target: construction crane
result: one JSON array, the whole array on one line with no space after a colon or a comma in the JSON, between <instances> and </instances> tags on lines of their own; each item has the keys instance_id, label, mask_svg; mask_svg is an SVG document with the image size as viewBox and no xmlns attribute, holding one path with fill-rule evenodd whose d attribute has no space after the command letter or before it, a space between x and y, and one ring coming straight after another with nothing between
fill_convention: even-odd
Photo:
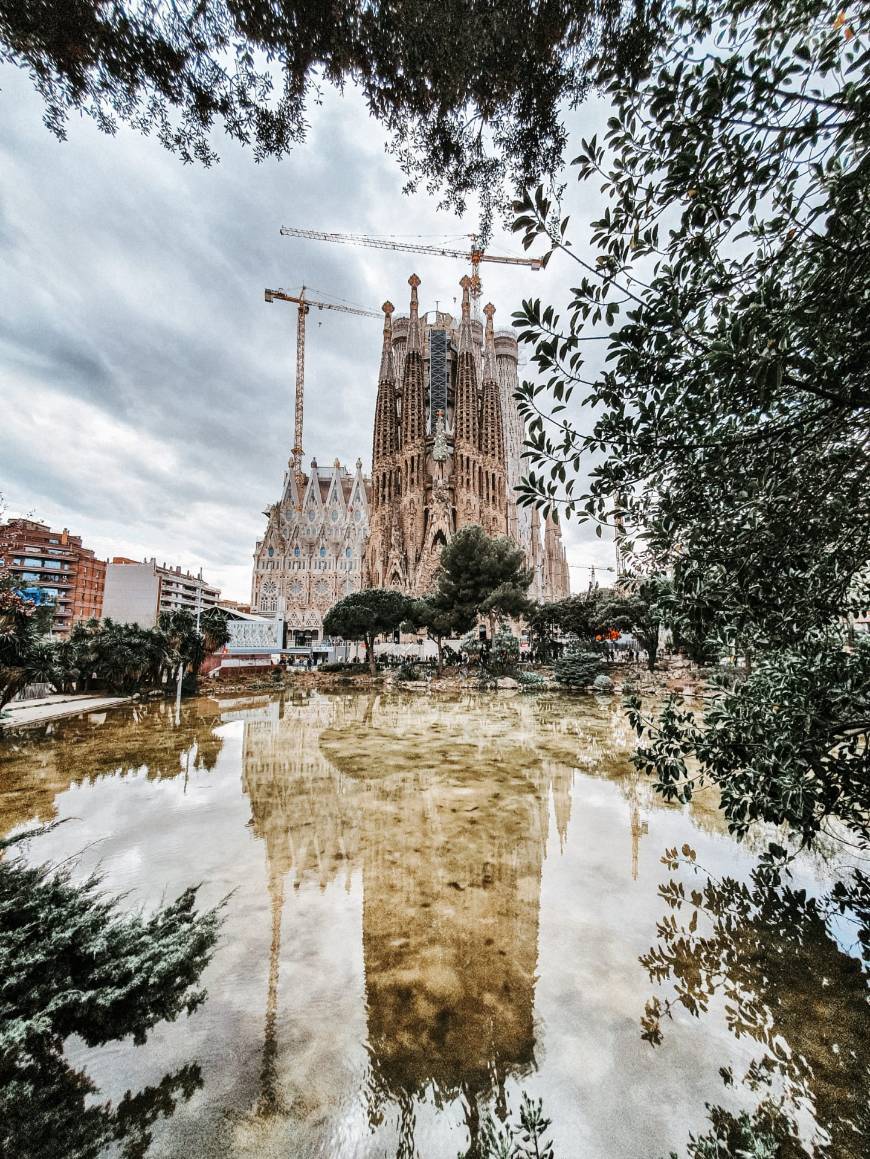
<instances>
[{"instance_id":1,"label":"construction crane","mask_svg":"<svg viewBox=\"0 0 870 1159\"><path fill-rule=\"evenodd\" d=\"M542 269L544 264L541 258L526 258L486 253L478 244L476 235L468 235L471 242L469 251L451 249L438 246L363 235L321 231L282 226L280 232L282 236L299 237L336 243L447 257L471 262L472 272L471 292L476 307L483 291L479 270L481 262L525 266L534 271Z\"/></svg>"},{"instance_id":2,"label":"construction crane","mask_svg":"<svg viewBox=\"0 0 870 1159\"><path fill-rule=\"evenodd\" d=\"M304 376L305 341L305 318L313 306L319 310L329 310L369 317L382 317L380 312L349 305L328 302L306 296L304 284L298 296L281 288L277 290L265 289L265 302L270 304L277 300L297 304L297 333L294 420L294 443L292 448L290 464L296 482L297 506L301 507L303 480L302 464L303 446Z\"/></svg>"}]
</instances>

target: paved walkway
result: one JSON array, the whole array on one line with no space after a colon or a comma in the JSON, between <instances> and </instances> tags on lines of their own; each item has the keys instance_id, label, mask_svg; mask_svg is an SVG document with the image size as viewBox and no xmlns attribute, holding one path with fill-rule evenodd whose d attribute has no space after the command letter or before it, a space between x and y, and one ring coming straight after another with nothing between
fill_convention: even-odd
<instances>
[{"instance_id":1,"label":"paved walkway","mask_svg":"<svg viewBox=\"0 0 870 1159\"><path fill-rule=\"evenodd\" d=\"M1 724L3 728L17 728L43 724L55 720L88 712L101 711L127 702L130 697L117 697L97 696L88 694L76 695L57 694L39 699L20 701L7 705L3 712Z\"/></svg>"}]
</instances>

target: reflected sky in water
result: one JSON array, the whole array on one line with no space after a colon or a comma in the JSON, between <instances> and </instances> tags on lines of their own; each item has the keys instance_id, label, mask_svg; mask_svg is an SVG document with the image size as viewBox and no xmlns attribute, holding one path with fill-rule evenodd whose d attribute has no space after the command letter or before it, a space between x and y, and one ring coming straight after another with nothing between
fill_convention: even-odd
<instances>
[{"instance_id":1,"label":"reflected sky in water","mask_svg":"<svg viewBox=\"0 0 870 1159\"><path fill-rule=\"evenodd\" d=\"M629 766L630 736L618 702L606 698L475 694L432 697L420 693L192 700L177 719L172 705L133 706L11 738L1 748L0 828L5 833L39 820L71 819L25 846L30 861L73 859L78 875L100 868L108 890L127 892L126 905L149 907L199 881L203 906L229 895L222 941L204 979L210 999L192 1018L157 1028L143 1047L122 1043L92 1051L69 1046L106 1094L115 1098L195 1059L202 1068L204 1087L156 1132L150 1155L452 1159L476 1137L481 1116L516 1109L521 1088L543 1098L561 1158L618 1159L665 1155L705 1123L704 1101L737 1107L749 1101L744 1091L723 1091L719 1067L749 1068L754 1044L730 1033L723 1003L715 993L703 1022L677 1017L657 1048L641 1040L640 1019L652 987L639 959L656 939L663 848L689 842L710 872L746 879L754 859L725 835L713 800L699 800L691 811L662 805Z\"/></svg>"}]
</instances>

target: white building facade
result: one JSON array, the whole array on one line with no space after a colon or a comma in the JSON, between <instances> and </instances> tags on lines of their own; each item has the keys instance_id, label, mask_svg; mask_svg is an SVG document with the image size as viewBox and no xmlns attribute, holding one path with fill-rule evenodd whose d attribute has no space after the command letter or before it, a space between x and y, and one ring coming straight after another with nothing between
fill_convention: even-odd
<instances>
[{"instance_id":1,"label":"white building facade","mask_svg":"<svg viewBox=\"0 0 870 1159\"><path fill-rule=\"evenodd\" d=\"M321 469L313 459L309 474L301 474L301 489L292 470L286 472L281 500L266 511L268 523L264 534L255 547L251 603L252 613L283 618L287 631L287 646L304 646L322 638L323 616L341 597L361 589L364 550L369 531L370 480L363 475L361 459L352 474L335 459L332 469Z\"/></svg>"},{"instance_id":2,"label":"white building facade","mask_svg":"<svg viewBox=\"0 0 870 1159\"><path fill-rule=\"evenodd\" d=\"M136 624L144 628L155 627L159 613L186 610L195 615L217 605L221 591L204 581L201 573L195 575L182 571L180 566L157 565L156 559L137 561L116 557L107 565L102 610L102 616L120 623Z\"/></svg>"}]
</instances>

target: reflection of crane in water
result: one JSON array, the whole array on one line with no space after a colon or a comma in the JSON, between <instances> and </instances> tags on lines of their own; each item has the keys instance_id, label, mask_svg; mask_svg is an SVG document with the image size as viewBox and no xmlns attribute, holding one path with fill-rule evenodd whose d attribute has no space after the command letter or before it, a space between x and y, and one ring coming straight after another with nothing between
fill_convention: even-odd
<instances>
[{"instance_id":1,"label":"reflection of crane in water","mask_svg":"<svg viewBox=\"0 0 870 1159\"><path fill-rule=\"evenodd\" d=\"M270 897L272 921L267 998L264 1034L264 1044L261 1068L261 1091L256 1110L257 1117L282 1115L287 1113L277 1082L277 1038L276 1034L282 915L284 902L284 884L283 877L270 872L268 889Z\"/></svg>"},{"instance_id":2,"label":"reflection of crane in water","mask_svg":"<svg viewBox=\"0 0 870 1159\"><path fill-rule=\"evenodd\" d=\"M632 880L638 880L639 846L641 836L647 834L649 830L648 822L641 819L640 808L638 797L638 783L639 775L636 770L632 775L630 787L628 793L630 816L631 844L631 872Z\"/></svg>"}]
</instances>

